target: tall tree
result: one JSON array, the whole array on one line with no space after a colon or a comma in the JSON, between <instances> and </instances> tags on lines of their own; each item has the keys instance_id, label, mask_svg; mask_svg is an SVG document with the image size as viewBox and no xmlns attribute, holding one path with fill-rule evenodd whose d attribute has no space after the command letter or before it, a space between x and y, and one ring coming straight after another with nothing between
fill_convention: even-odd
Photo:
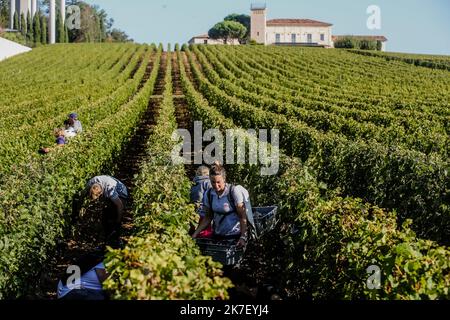
<instances>
[{"instance_id":1,"label":"tall tree","mask_svg":"<svg viewBox=\"0 0 450 320\"><path fill-rule=\"evenodd\" d=\"M241 24L237 22L233 21L224 21L216 24L213 28L209 30L208 34L210 38L217 39L223 39L225 44L227 44L229 39L239 39L241 42L245 37L247 31L245 27Z\"/></svg>"},{"instance_id":2,"label":"tall tree","mask_svg":"<svg viewBox=\"0 0 450 320\"><path fill-rule=\"evenodd\" d=\"M45 15L42 15L41 18L41 43L43 44L47 44L48 42L48 37L47 18Z\"/></svg>"},{"instance_id":3,"label":"tall tree","mask_svg":"<svg viewBox=\"0 0 450 320\"><path fill-rule=\"evenodd\" d=\"M96 13L94 16L94 22L93 26L94 32L94 42L101 42L101 38L100 29L101 29L100 24L101 22L99 17Z\"/></svg>"},{"instance_id":4,"label":"tall tree","mask_svg":"<svg viewBox=\"0 0 450 320\"><path fill-rule=\"evenodd\" d=\"M10 14L9 16L10 8L10 0L0 0L0 28L9 28L10 24Z\"/></svg>"},{"instance_id":5,"label":"tall tree","mask_svg":"<svg viewBox=\"0 0 450 320\"><path fill-rule=\"evenodd\" d=\"M57 14L56 24L57 26L57 38L59 43L65 43L65 30L62 16L60 15L62 14Z\"/></svg>"},{"instance_id":6,"label":"tall tree","mask_svg":"<svg viewBox=\"0 0 450 320\"><path fill-rule=\"evenodd\" d=\"M20 19L20 30L23 36L26 36L27 32L27 25L24 14L22 13L21 12Z\"/></svg>"},{"instance_id":7,"label":"tall tree","mask_svg":"<svg viewBox=\"0 0 450 320\"><path fill-rule=\"evenodd\" d=\"M28 11L27 14L27 40L30 44L34 42L34 37L33 24L33 20L31 16L30 11Z\"/></svg>"},{"instance_id":8,"label":"tall tree","mask_svg":"<svg viewBox=\"0 0 450 320\"><path fill-rule=\"evenodd\" d=\"M246 30L245 40L246 40L250 39L251 23L251 18L249 15L241 14L237 14L233 13L235 14L231 14L225 17L224 21L234 21L240 23L244 26L245 26L247 31Z\"/></svg>"},{"instance_id":9,"label":"tall tree","mask_svg":"<svg viewBox=\"0 0 450 320\"><path fill-rule=\"evenodd\" d=\"M34 29L34 41L36 45L40 44L41 42L42 37L41 34L41 14L39 10L37 10L33 20L34 26L33 31Z\"/></svg>"},{"instance_id":10,"label":"tall tree","mask_svg":"<svg viewBox=\"0 0 450 320\"><path fill-rule=\"evenodd\" d=\"M69 39L69 30L66 25L64 25L65 39L65 43L69 43L70 42Z\"/></svg>"},{"instance_id":11,"label":"tall tree","mask_svg":"<svg viewBox=\"0 0 450 320\"><path fill-rule=\"evenodd\" d=\"M15 10L14 17L14 28L12 29L16 30L20 30L20 25L18 12L16 11Z\"/></svg>"},{"instance_id":12,"label":"tall tree","mask_svg":"<svg viewBox=\"0 0 450 320\"><path fill-rule=\"evenodd\" d=\"M99 20L100 38L100 42L105 42L107 34L107 15L106 13L103 9L98 12Z\"/></svg>"}]
</instances>

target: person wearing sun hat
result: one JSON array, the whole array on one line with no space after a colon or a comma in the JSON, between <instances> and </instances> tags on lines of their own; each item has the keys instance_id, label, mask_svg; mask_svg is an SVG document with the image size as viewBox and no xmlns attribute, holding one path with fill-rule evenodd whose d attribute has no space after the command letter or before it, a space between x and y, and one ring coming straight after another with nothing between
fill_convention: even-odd
<instances>
[{"instance_id":1,"label":"person wearing sun hat","mask_svg":"<svg viewBox=\"0 0 450 320\"><path fill-rule=\"evenodd\" d=\"M74 121L74 125L73 127L76 133L76 134L80 134L83 131L81 122L78 119L78 114L76 113L72 113L69 115L69 119L73 119Z\"/></svg>"}]
</instances>

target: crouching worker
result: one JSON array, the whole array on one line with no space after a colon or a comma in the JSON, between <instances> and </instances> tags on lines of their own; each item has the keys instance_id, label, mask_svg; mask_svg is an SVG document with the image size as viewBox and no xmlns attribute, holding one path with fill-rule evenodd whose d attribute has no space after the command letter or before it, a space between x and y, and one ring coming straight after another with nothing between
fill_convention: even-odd
<instances>
[{"instance_id":1,"label":"crouching worker","mask_svg":"<svg viewBox=\"0 0 450 320\"><path fill-rule=\"evenodd\" d=\"M77 133L74 127L75 126L75 122L74 119L70 118L64 122L65 128L65 137L71 139L69 138L73 138L77 136Z\"/></svg>"},{"instance_id":2,"label":"crouching worker","mask_svg":"<svg viewBox=\"0 0 450 320\"><path fill-rule=\"evenodd\" d=\"M209 175L209 168L205 166L202 166L197 169L196 173L196 177L194 179L194 185L191 189L190 196L191 202L195 204L196 211L199 213L200 216L199 227L205 218L205 213L203 209L202 211L202 206L204 193L208 190L212 188ZM199 233L198 238L212 238L213 232L211 222L206 229Z\"/></svg>"},{"instance_id":3,"label":"crouching worker","mask_svg":"<svg viewBox=\"0 0 450 320\"><path fill-rule=\"evenodd\" d=\"M122 218L128 197L128 191L126 186L121 181L109 176L98 176L89 180L83 193L83 199L87 196L94 201L101 199L107 202L102 214L102 221L106 239L106 242L116 244L120 242L120 235Z\"/></svg>"},{"instance_id":4,"label":"crouching worker","mask_svg":"<svg viewBox=\"0 0 450 320\"><path fill-rule=\"evenodd\" d=\"M65 130L62 128L58 128L54 130L54 135L56 139L56 147L54 148L43 148L39 150L39 153L42 154L47 154L54 150L57 148L64 147L66 144L65 134Z\"/></svg>"},{"instance_id":5,"label":"crouching worker","mask_svg":"<svg viewBox=\"0 0 450 320\"><path fill-rule=\"evenodd\" d=\"M78 119L78 114L76 113L71 113L68 118L70 119L68 120L72 119L73 123L73 127L76 134L81 134L83 131L82 125L80 121Z\"/></svg>"},{"instance_id":6,"label":"crouching worker","mask_svg":"<svg viewBox=\"0 0 450 320\"><path fill-rule=\"evenodd\" d=\"M57 294L58 299L65 300L106 300L106 295L102 286L103 283L108 277L103 261L103 257L95 254L90 254L82 257L66 272L58 283Z\"/></svg>"},{"instance_id":7,"label":"crouching worker","mask_svg":"<svg viewBox=\"0 0 450 320\"><path fill-rule=\"evenodd\" d=\"M250 231L252 236L255 231L252 210L248 191L241 186L234 186L226 183L226 174L225 169L217 163L211 167L210 177L212 188L207 191L203 197L202 208L205 212L205 217L198 228L193 234L193 238L199 237L200 233L208 227L214 221L213 239L220 240L236 239L238 247L245 247L248 241L248 226L251 226Z\"/></svg>"}]
</instances>

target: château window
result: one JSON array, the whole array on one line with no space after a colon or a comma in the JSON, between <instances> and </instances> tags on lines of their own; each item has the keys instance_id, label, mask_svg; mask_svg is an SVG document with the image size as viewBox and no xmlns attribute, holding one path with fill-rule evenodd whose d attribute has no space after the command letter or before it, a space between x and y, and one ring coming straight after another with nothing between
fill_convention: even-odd
<instances>
[{"instance_id":1,"label":"ch\u00e2teau window","mask_svg":"<svg viewBox=\"0 0 450 320\"><path fill-rule=\"evenodd\" d=\"M276 43L280 43L281 41L281 35L280 34L276 34Z\"/></svg>"},{"instance_id":2,"label":"ch\u00e2teau window","mask_svg":"<svg viewBox=\"0 0 450 320\"><path fill-rule=\"evenodd\" d=\"M292 43L296 43L297 42L296 39L296 34L292 34L291 37Z\"/></svg>"},{"instance_id":3,"label":"ch\u00e2teau window","mask_svg":"<svg viewBox=\"0 0 450 320\"><path fill-rule=\"evenodd\" d=\"M321 34L320 36L320 40L323 41L325 41L325 34Z\"/></svg>"}]
</instances>

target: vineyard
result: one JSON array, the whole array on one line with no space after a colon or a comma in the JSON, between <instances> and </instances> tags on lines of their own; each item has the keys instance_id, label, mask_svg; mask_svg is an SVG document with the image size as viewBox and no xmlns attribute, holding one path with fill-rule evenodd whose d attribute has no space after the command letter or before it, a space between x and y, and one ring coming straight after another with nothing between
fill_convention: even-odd
<instances>
[{"instance_id":1,"label":"vineyard","mask_svg":"<svg viewBox=\"0 0 450 320\"><path fill-rule=\"evenodd\" d=\"M450 139L450 78L448 57L436 57L307 48L243 46L177 46L164 50L162 46L126 44L80 44L45 47L0 63L0 164L0 298L53 298L57 277L70 263L71 256L102 245L95 232L96 208L90 207L81 221L75 222L72 209L88 179L101 174L115 175L130 187L132 202L126 213L124 247L107 251L105 264L110 276L104 284L112 299L234 299L243 287L257 288L259 294L246 296L261 299L264 287L271 286L281 299L450 299L450 200L449 157ZM276 175L262 177L258 164L226 165L229 180L249 189L253 204L260 206L278 205L280 220L275 230L250 245L238 276L225 274L220 264L203 255L189 235L189 227L197 222L197 215L189 197L194 167L172 162L172 150L180 143L172 135L177 128L193 131L194 121L201 121L204 129L239 129L240 138L248 142L253 137L246 129L280 129L280 168ZM53 143L51 132L74 110L79 114L85 131L62 149L44 156L38 154L37 149ZM367 268L376 265L381 271L381 286L377 291L367 287Z\"/></svg>"},{"instance_id":2,"label":"vineyard","mask_svg":"<svg viewBox=\"0 0 450 320\"><path fill-rule=\"evenodd\" d=\"M450 60L448 56L435 56L415 54L391 53L370 52L358 50L354 50L355 53L369 56L381 57L389 61L393 60L400 61L418 66L429 67L427 68L437 69L450 70Z\"/></svg>"}]
</instances>

